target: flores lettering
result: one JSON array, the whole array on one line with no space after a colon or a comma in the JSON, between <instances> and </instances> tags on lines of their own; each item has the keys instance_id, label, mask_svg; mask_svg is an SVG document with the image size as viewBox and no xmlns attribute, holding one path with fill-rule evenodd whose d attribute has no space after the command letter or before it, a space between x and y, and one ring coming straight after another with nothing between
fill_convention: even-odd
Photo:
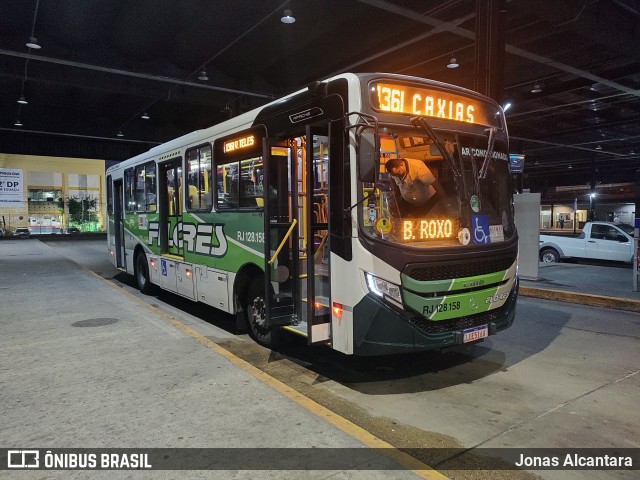
<instances>
[{"instance_id":1,"label":"flores lettering","mask_svg":"<svg viewBox=\"0 0 640 480\"><path fill-rule=\"evenodd\" d=\"M168 239L169 247L176 247L179 249L186 247L186 251L190 253L195 253L215 257L221 257L225 255L227 251L227 240L224 234L223 229L224 225L218 224L195 224L180 222L173 227ZM149 227L148 244L159 246L159 222L150 222Z\"/></svg>"}]
</instances>

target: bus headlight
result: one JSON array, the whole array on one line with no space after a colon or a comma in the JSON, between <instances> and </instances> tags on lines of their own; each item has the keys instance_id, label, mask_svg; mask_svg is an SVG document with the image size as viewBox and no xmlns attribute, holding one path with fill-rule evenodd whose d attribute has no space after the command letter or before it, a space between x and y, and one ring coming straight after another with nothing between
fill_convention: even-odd
<instances>
[{"instance_id":1,"label":"bus headlight","mask_svg":"<svg viewBox=\"0 0 640 480\"><path fill-rule=\"evenodd\" d=\"M400 287L390 282L381 279L369 273L365 272L365 276L368 288L371 292L380 297L387 297L401 305L402 303L400 291Z\"/></svg>"}]
</instances>

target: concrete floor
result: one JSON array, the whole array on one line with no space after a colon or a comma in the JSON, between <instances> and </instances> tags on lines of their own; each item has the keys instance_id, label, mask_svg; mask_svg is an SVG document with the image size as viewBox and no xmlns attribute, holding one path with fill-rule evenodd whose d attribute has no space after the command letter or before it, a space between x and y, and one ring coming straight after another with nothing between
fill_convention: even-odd
<instances>
[{"instance_id":1,"label":"concrete floor","mask_svg":"<svg viewBox=\"0 0 640 480\"><path fill-rule=\"evenodd\" d=\"M640 447L640 413L636 407L640 386L640 321L635 313L521 297L514 327L477 345L454 349L446 353L402 356L362 362L323 348L310 348L298 342L278 352L266 350L228 328L231 319L168 293L146 298L135 291L133 279L109 265L102 242L52 242L49 247L36 241L0 242L0 298L9 299L0 315L0 408L4 436L22 447L193 446L335 446L364 444L301 407L176 327L172 319L194 330L247 362L394 446L485 447ZM548 471L536 473L549 480L636 478L633 472L592 472ZM525 472L442 471L451 478L478 479L533 478ZM361 476L363 472L342 470L338 472L295 472L309 478ZM99 327L72 327L73 322L110 317L119 321ZM223 472L227 478L270 477L280 472ZM410 473L402 471L375 471L381 478L400 478ZM222 472L186 472L192 478L218 478ZM168 472L149 472L149 478L176 478ZM99 273L113 288L78 264ZM618 279L618 272L604 273Z\"/></svg>"},{"instance_id":2,"label":"concrete floor","mask_svg":"<svg viewBox=\"0 0 640 480\"><path fill-rule=\"evenodd\" d=\"M0 402L2 445L8 448L119 448L127 447L200 448L232 447L255 448L254 456L261 456L260 448L361 448L363 443L294 402L174 326L163 316L114 288L37 240L0 241L0 294L2 299L0 347ZM369 449L368 461L375 467L373 471L354 470L301 472L301 477L388 478L384 470L389 459ZM255 472L242 470L239 463L236 472L182 472L179 478L255 478ZM30 472L2 472L1 478L73 478L74 472L47 472L46 477ZM175 472L148 472L147 478L176 478ZM128 478L129 472L101 472L110 478ZM395 470L390 472L396 478L414 477L412 472ZM268 478L290 478L287 472L268 472ZM75 478L87 478L87 472L75 472ZM230 335L222 330L214 332L222 337Z\"/></svg>"}]
</instances>

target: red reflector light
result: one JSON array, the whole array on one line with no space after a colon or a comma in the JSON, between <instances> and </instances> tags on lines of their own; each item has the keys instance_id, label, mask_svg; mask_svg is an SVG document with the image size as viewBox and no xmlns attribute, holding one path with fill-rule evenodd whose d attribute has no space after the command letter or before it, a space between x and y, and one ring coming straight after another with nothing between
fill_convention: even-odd
<instances>
[{"instance_id":1,"label":"red reflector light","mask_svg":"<svg viewBox=\"0 0 640 480\"><path fill-rule=\"evenodd\" d=\"M334 315L335 316L339 318L342 316L343 310L343 305L337 302L333 302L332 310Z\"/></svg>"}]
</instances>

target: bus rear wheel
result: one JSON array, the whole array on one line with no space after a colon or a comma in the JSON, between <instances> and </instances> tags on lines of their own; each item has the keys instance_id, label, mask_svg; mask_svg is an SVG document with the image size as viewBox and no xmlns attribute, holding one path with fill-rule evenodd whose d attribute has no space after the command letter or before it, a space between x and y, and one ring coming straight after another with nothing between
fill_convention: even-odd
<instances>
[{"instance_id":1,"label":"bus rear wheel","mask_svg":"<svg viewBox=\"0 0 640 480\"><path fill-rule=\"evenodd\" d=\"M148 295L153 293L154 289L149 277L149 271L146 256L143 252L139 252L136 256L135 261L135 275L138 287L141 292Z\"/></svg>"},{"instance_id":2,"label":"bus rear wheel","mask_svg":"<svg viewBox=\"0 0 640 480\"><path fill-rule=\"evenodd\" d=\"M282 329L278 327L270 329L266 327L266 308L264 282L263 277L258 277L253 280L248 290L246 298L245 309L250 336L259 344L269 348L277 348L283 344L283 333Z\"/></svg>"}]
</instances>

